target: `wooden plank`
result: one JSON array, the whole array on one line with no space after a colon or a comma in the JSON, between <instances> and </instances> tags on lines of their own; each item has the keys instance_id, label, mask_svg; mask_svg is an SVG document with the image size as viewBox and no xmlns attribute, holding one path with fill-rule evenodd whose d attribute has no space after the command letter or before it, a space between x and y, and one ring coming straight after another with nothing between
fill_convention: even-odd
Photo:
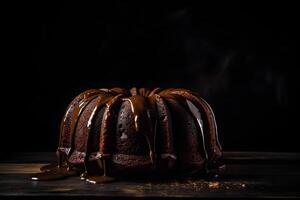
<instances>
[{"instance_id":1,"label":"wooden plank","mask_svg":"<svg viewBox=\"0 0 300 200\"><path fill-rule=\"evenodd\" d=\"M78 176L62 180L43 182L36 182L29 179L31 173L37 172L43 163L37 162L39 156L46 160L47 153L38 153L30 157L30 154L18 154L18 161L27 158L26 163L13 163L14 158L8 159L4 162L0 163L0 199L35 198L39 197L57 199L108 199L121 198L126 199L135 197L136 198L206 198L272 198L300 198L300 165L298 161L299 154L279 153L225 153L226 170L214 177L201 177L181 178L165 180L121 180L111 183L94 185L80 180ZM256 157L264 161L272 160L272 162L257 162ZM36 162L29 163L32 159ZM55 155L52 160L55 161ZM235 160L239 162L230 162Z\"/></svg>"},{"instance_id":2,"label":"wooden plank","mask_svg":"<svg viewBox=\"0 0 300 200\"><path fill-rule=\"evenodd\" d=\"M40 172L40 168L46 164L42 163L21 163L23 164L15 163L1 163L0 166L0 174L30 174Z\"/></svg>"},{"instance_id":3,"label":"wooden plank","mask_svg":"<svg viewBox=\"0 0 300 200\"><path fill-rule=\"evenodd\" d=\"M299 162L300 160L300 153L286 152L241 152L231 151L227 151L223 153L224 159L224 160L229 162L234 161L256 161L254 162L261 161L268 161L273 160L278 162L279 161L288 161ZM4 152L0 152L0 163L6 163L10 162L15 163L45 163L54 162L56 161L56 157L55 152Z\"/></svg>"}]
</instances>

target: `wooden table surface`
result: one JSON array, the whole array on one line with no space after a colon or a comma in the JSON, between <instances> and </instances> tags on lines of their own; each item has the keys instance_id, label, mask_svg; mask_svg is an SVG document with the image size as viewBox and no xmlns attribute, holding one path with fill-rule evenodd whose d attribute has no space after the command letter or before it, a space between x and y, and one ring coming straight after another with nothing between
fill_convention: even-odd
<instances>
[{"instance_id":1,"label":"wooden table surface","mask_svg":"<svg viewBox=\"0 0 300 200\"><path fill-rule=\"evenodd\" d=\"M107 184L92 184L80 181L79 177L73 177L62 180L43 182L36 182L29 179L31 173L39 172L39 168L46 163L55 162L55 153L49 152L40 152L38 153L0 153L0 199L12 199L37 198L41 197L49 199L112 199L146 198L150 197L159 199L172 197L177 198L255 198L300 198L300 154L294 153L277 153L255 152L225 152L224 157L226 166L226 170L220 173L218 177L209 177L156 181L144 180L118 181Z\"/></svg>"}]
</instances>

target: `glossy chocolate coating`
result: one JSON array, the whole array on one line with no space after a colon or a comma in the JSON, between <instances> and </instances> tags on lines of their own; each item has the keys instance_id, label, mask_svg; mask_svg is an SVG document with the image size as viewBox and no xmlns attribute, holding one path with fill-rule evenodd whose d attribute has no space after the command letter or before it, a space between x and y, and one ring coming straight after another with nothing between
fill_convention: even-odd
<instances>
[{"instance_id":1,"label":"glossy chocolate coating","mask_svg":"<svg viewBox=\"0 0 300 200\"><path fill-rule=\"evenodd\" d=\"M63 178L82 173L81 179L94 183L101 182L109 182L114 180L113 176L142 174L157 175L187 173L209 170L209 167L218 168L219 162L222 155L220 144L218 140L217 128L213 111L207 102L194 92L184 89L166 89L156 88L152 90L144 88L133 88L128 90L121 88L113 88L111 89L92 89L78 95L69 105L61 123L59 147L57 153L60 162L56 165L49 165L40 169L45 172L33 176L32 180L46 180Z\"/></svg>"}]
</instances>

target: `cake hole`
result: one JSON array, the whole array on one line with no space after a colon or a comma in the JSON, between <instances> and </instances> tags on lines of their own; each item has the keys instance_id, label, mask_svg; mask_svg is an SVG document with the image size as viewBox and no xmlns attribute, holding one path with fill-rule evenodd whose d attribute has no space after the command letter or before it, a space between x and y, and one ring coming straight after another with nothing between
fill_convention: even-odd
<instances>
[{"instance_id":1,"label":"cake hole","mask_svg":"<svg viewBox=\"0 0 300 200\"><path fill-rule=\"evenodd\" d=\"M122 128L120 130L119 128L119 133L121 133L121 134L126 130Z\"/></svg>"},{"instance_id":2,"label":"cake hole","mask_svg":"<svg viewBox=\"0 0 300 200\"><path fill-rule=\"evenodd\" d=\"M163 121L166 121L167 119L166 115L164 115L159 118Z\"/></svg>"}]
</instances>

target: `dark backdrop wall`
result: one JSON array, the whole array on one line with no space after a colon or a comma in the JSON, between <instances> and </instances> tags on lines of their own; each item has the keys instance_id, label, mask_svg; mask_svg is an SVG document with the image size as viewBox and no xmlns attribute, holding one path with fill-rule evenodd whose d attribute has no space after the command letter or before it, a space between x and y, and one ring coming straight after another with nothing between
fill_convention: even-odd
<instances>
[{"instance_id":1,"label":"dark backdrop wall","mask_svg":"<svg viewBox=\"0 0 300 200\"><path fill-rule=\"evenodd\" d=\"M54 151L57 145L59 124L68 103L79 93L90 88L100 88L120 86L127 88L134 86L143 87L183 87L198 91L211 105L215 111L222 143L225 150L268 151L299 151L296 128L297 119L290 116L296 112L297 92L298 86L291 83L290 78L295 72L296 43L299 37L296 33L297 25L297 13L294 5L270 4L203 3L199 5L194 3L144 5L132 3L91 4L87 2L75 3L57 3L40 1L13 5L7 14L6 43L4 56L9 62L5 65L9 72L5 84L4 107L8 121L4 125L8 131L2 132L1 151Z\"/></svg>"}]
</instances>

